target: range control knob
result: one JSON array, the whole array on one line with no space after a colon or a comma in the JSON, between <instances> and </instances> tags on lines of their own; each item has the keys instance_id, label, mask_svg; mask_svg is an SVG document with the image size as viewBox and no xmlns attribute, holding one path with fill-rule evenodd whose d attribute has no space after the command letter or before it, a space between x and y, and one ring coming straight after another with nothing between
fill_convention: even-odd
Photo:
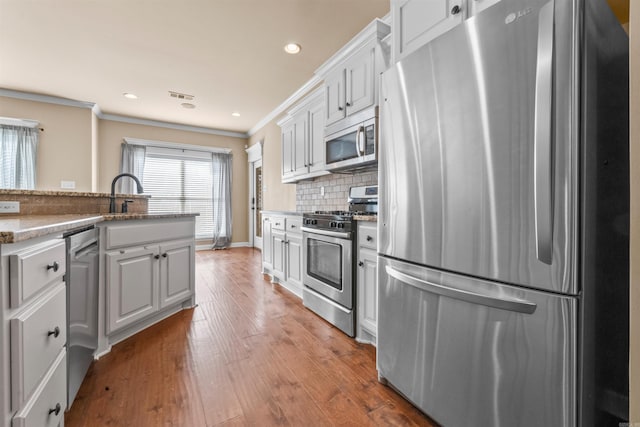
<instances>
[{"instance_id":1,"label":"range control knob","mask_svg":"<svg viewBox=\"0 0 640 427\"><path fill-rule=\"evenodd\" d=\"M338 228L344 229L345 225L344 223L338 223L337 225L337 229Z\"/></svg>"},{"instance_id":2,"label":"range control knob","mask_svg":"<svg viewBox=\"0 0 640 427\"><path fill-rule=\"evenodd\" d=\"M315 219L311 220L311 224L314 225L318 224L317 223L317 221L318 220Z\"/></svg>"},{"instance_id":3,"label":"range control knob","mask_svg":"<svg viewBox=\"0 0 640 427\"><path fill-rule=\"evenodd\" d=\"M329 223L331 224L329 224L331 228L336 228L337 226L337 222L333 221L331 222Z\"/></svg>"}]
</instances>

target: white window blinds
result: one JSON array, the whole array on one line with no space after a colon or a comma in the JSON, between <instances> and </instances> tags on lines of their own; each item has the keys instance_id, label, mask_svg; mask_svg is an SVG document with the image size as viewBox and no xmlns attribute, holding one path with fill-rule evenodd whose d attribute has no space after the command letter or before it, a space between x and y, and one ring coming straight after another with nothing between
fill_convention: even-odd
<instances>
[{"instance_id":1,"label":"white window blinds","mask_svg":"<svg viewBox=\"0 0 640 427\"><path fill-rule=\"evenodd\" d=\"M213 215L217 205L231 203L223 197L217 197L214 189L229 179L226 175L225 168L219 167L212 157L217 157L209 152L203 152L152 147L147 147L146 151L143 178L144 193L152 195L149 201L149 213L200 213L196 220L196 239L210 239L216 236L221 236L230 241L230 227L226 217L219 215Z\"/></svg>"},{"instance_id":2,"label":"white window blinds","mask_svg":"<svg viewBox=\"0 0 640 427\"><path fill-rule=\"evenodd\" d=\"M9 189L34 189L36 182L36 155L39 138L39 129L36 127L17 126L0 123L0 188Z\"/></svg>"}]
</instances>

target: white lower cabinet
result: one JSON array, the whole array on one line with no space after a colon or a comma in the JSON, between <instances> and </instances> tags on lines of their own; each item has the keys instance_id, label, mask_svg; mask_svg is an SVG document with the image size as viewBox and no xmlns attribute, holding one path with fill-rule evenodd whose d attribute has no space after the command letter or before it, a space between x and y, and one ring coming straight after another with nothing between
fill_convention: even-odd
<instances>
[{"instance_id":1,"label":"white lower cabinet","mask_svg":"<svg viewBox=\"0 0 640 427\"><path fill-rule=\"evenodd\" d=\"M66 374L67 312L66 287L63 280L66 270L64 240L56 236L45 236L17 243L0 245L0 284L4 290L0 296L3 326L0 330L0 427L49 427L63 425L67 399Z\"/></svg>"},{"instance_id":2,"label":"white lower cabinet","mask_svg":"<svg viewBox=\"0 0 640 427\"><path fill-rule=\"evenodd\" d=\"M101 228L101 243L104 253L104 275L106 306L106 335L118 334L117 341L136 332L185 306L192 306L194 302L195 274L195 220L191 217L186 219L148 220L133 220L114 223L106 222ZM166 236L173 239L167 241Z\"/></svg>"},{"instance_id":3,"label":"white lower cabinet","mask_svg":"<svg viewBox=\"0 0 640 427\"><path fill-rule=\"evenodd\" d=\"M302 297L302 252L302 234L301 229L302 219L301 215L285 215L281 213L273 214L263 211L263 226L268 227L263 229L263 273L271 276L274 283L278 283L298 296Z\"/></svg>"},{"instance_id":4,"label":"white lower cabinet","mask_svg":"<svg viewBox=\"0 0 640 427\"><path fill-rule=\"evenodd\" d=\"M359 221L357 235L357 268L356 277L358 301L357 308L357 329L356 336L359 341L366 342L376 345L377 333L377 301L378 297L377 282L377 223Z\"/></svg>"}]
</instances>

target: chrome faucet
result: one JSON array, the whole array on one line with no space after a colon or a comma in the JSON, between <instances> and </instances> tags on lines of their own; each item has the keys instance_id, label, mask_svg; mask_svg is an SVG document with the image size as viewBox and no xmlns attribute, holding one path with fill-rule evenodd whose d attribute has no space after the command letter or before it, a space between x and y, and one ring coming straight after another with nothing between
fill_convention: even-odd
<instances>
[{"instance_id":1,"label":"chrome faucet","mask_svg":"<svg viewBox=\"0 0 640 427\"><path fill-rule=\"evenodd\" d=\"M123 177L130 177L136 182L137 186L137 193L140 194L144 192L143 188L139 180L135 175L128 173L123 173L116 176L113 180L111 186L110 205L109 209L109 213L116 213L116 206L115 199L116 201L115 192L115 185L117 180Z\"/></svg>"}]
</instances>

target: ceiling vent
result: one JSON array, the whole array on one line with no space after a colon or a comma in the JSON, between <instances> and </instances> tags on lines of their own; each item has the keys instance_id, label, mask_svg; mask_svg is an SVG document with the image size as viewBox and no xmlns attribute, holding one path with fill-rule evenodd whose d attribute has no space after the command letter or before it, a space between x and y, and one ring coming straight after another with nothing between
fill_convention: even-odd
<instances>
[{"instance_id":1,"label":"ceiling vent","mask_svg":"<svg viewBox=\"0 0 640 427\"><path fill-rule=\"evenodd\" d=\"M195 96L182 93L175 92L173 91L169 91L169 93L170 97L179 99L180 100L185 100L190 101L194 99L194 97Z\"/></svg>"}]
</instances>

